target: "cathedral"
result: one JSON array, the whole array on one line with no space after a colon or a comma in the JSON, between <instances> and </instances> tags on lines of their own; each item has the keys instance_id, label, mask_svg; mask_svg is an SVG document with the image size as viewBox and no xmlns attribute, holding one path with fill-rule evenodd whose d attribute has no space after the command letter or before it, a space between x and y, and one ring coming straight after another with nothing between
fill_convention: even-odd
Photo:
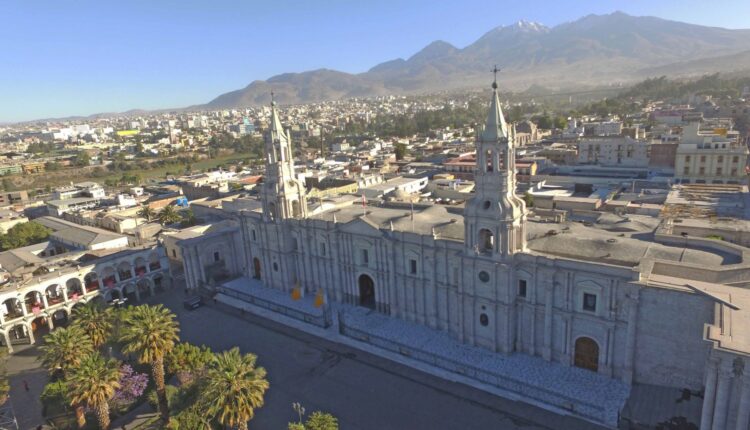
<instances>
[{"instance_id":1,"label":"cathedral","mask_svg":"<svg viewBox=\"0 0 750 430\"><path fill-rule=\"evenodd\" d=\"M458 341L502 354L525 354L567 366L582 368L626 383L656 385L704 392L701 429L747 429L750 416L750 378L743 375L749 349L750 250L737 244L670 234L670 227L656 218L608 214L595 223L551 222L530 216L523 200L515 195L515 127L505 121L496 86L493 82L486 122L476 131L476 189L460 213L439 205L415 205L413 209L389 201L378 205L351 203L328 207L308 201L304 182L295 174L292 143L273 104L265 142L266 169L258 209L239 211L239 227L183 241L181 245L188 289L207 284L206 267L219 260L230 272L260 280L265 287L289 292L297 286L309 295L324 291L329 300L362 307L449 334Z\"/></svg>"}]
</instances>

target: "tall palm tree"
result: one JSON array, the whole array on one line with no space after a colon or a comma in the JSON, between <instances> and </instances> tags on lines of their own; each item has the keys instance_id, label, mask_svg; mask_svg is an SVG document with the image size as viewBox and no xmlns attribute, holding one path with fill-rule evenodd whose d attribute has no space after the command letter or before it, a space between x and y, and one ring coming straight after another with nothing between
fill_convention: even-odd
<instances>
[{"instance_id":1,"label":"tall palm tree","mask_svg":"<svg viewBox=\"0 0 750 430\"><path fill-rule=\"evenodd\" d=\"M156 211L149 206L145 205L138 211L138 215L142 217L147 219L148 222L155 218L157 214Z\"/></svg>"},{"instance_id":2,"label":"tall palm tree","mask_svg":"<svg viewBox=\"0 0 750 430\"><path fill-rule=\"evenodd\" d=\"M80 327L72 324L69 328L62 327L58 328L44 337L44 345L40 346L41 354L38 358L51 374L60 370L64 377L69 373L70 369L78 367L83 358L94 351L93 343L87 333Z\"/></svg>"},{"instance_id":3,"label":"tall palm tree","mask_svg":"<svg viewBox=\"0 0 750 430\"><path fill-rule=\"evenodd\" d=\"M139 363L151 365L153 379L155 383L161 417L165 427L169 422L169 413L165 385L165 377L164 364L165 356L171 352L179 338L179 326L173 313L160 304L155 306L143 305L135 307L125 314L120 331L120 339L124 344L123 352L138 354Z\"/></svg>"},{"instance_id":4,"label":"tall palm tree","mask_svg":"<svg viewBox=\"0 0 750 430\"><path fill-rule=\"evenodd\" d=\"M92 353L83 358L78 366L71 370L70 374L66 381L71 404L84 404L95 411L101 430L108 430L110 425L109 410L109 401L114 395L116 389L120 386L119 382L120 376L119 363L113 359L105 359L98 353Z\"/></svg>"},{"instance_id":5,"label":"tall palm tree","mask_svg":"<svg viewBox=\"0 0 750 430\"><path fill-rule=\"evenodd\" d=\"M52 374L60 371L65 379L70 374L71 370L80 366L82 360L88 355L94 352L94 347L91 340L84 330L80 327L71 325L69 328L60 327L53 331L44 337L44 345L40 347L41 353L39 359L48 370ZM79 428L83 428L86 423L84 410L82 405L78 404L73 404Z\"/></svg>"},{"instance_id":6,"label":"tall palm tree","mask_svg":"<svg viewBox=\"0 0 750 430\"><path fill-rule=\"evenodd\" d=\"M255 366L257 356L253 354L240 355L239 349L236 347L217 355L209 367L206 378L206 384L201 396L209 415L216 418L221 424L244 430L248 430L248 421L253 418L255 409L264 405L264 393L269 387L265 369Z\"/></svg>"},{"instance_id":7,"label":"tall palm tree","mask_svg":"<svg viewBox=\"0 0 750 430\"><path fill-rule=\"evenodd\" d=\"M159 221L163 224L173 224L180 221L182 218L178 211L177 211L175 207L170 205L171 206L166 206L158 213L158 217Z\"/></svg>"},{"instance_id":8,"label":"tall palm tree","mask_svg":"<svg viewBox=\"0 0 750 430\"><path fill-rule=\"evenodd\" d=\"M79 327L87 334L95 348L101 347L110 337L113 324L111 310L100 305L94 302L89 302L81 306L74 307L72 314L73 323L70 325L74 327Z\"/></svg>"}]
</instances>

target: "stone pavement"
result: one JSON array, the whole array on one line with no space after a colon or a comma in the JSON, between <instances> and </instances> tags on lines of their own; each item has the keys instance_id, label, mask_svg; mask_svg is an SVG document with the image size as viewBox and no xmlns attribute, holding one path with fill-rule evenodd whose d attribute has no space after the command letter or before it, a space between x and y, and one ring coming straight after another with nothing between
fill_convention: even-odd
<instances>
[{"instance_id":1,"label":"stone pavement","mask_svg":"<svg viewBox=\"0 0 750 430\"><path fill-rule=\"evenodd\" d=\"M34 429L39 425L43 425L45 421L42 415L42 405L39 398L48 380L47 372L41 366L37 359L39 352L38 346L17 346L13 355L8 358L7 367L10 384L10 398L18 426L20 430ZM29 390L26 390L24 381L28 384Z\"/></svg>"}]
</instances>

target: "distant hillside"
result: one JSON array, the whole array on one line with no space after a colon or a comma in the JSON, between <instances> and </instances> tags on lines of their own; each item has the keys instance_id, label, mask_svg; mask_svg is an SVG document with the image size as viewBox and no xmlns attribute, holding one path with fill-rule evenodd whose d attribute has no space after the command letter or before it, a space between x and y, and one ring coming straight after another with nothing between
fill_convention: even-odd
<instances>
[{"instance_id":1,"label":"distant hillside","mask_svg":"<svg viewBox=\"0 0 750 430\"><path fill-rule=\"evenodd\" d=\"M407 59L395 59L376 65L365 73L353 74L324 69L300 73L289 73L275 76L265 81L254 81L245 88L221 95L203 107L220 108L255 105L269 102L269 92L274 91L280 103L302 103L351 97L454 89L487 84L490 77L489 70L495 63L502 67L501 86L520 90L534 84L555 88L584 84L594 85L636 80L660 74L698 75L705 73L750 69L750 30L733 30L689 24L650 17L635 17L619 12L606 15L590 15L575 21L550 28L541 24L522 21L510 26L501 26L489 31L473 43L461 49L443 41L435 41Z\"/></svg>"}]
</instances>

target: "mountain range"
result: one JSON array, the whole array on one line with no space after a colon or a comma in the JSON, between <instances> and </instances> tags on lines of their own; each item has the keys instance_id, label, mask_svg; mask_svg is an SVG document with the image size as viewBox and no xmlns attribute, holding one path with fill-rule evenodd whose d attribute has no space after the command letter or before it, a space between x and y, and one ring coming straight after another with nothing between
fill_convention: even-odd
<instances>
[{"instance_id":1,"label":"mountain range","mask_svg":"<svg viewBox=\"0 0 750 430\"><path fill-rule=\"evenodd\" d=\"M200 108L215 109L257 105L268 103L270 91L283 104L304 103L355 97L426 92L475 87L488 84L492 76L489 71L495 64L502 68L499 83L503 89L522 90L535 84L551 88L564 88L630 82L652 76L663 75L684 77L716 72L750 71L750 29L735 30L690 24L651 17L638 17L617 12L604 15L589 15L572 22L550 27L537 23L522 21L490 30L474 42L462 49L443 41L434 41L407 59L398 58L376 65L364 73L353 74L327 69L277 75L266 80L256 80L244 88L220 95Z\"/></svg>"}]
</instances>

